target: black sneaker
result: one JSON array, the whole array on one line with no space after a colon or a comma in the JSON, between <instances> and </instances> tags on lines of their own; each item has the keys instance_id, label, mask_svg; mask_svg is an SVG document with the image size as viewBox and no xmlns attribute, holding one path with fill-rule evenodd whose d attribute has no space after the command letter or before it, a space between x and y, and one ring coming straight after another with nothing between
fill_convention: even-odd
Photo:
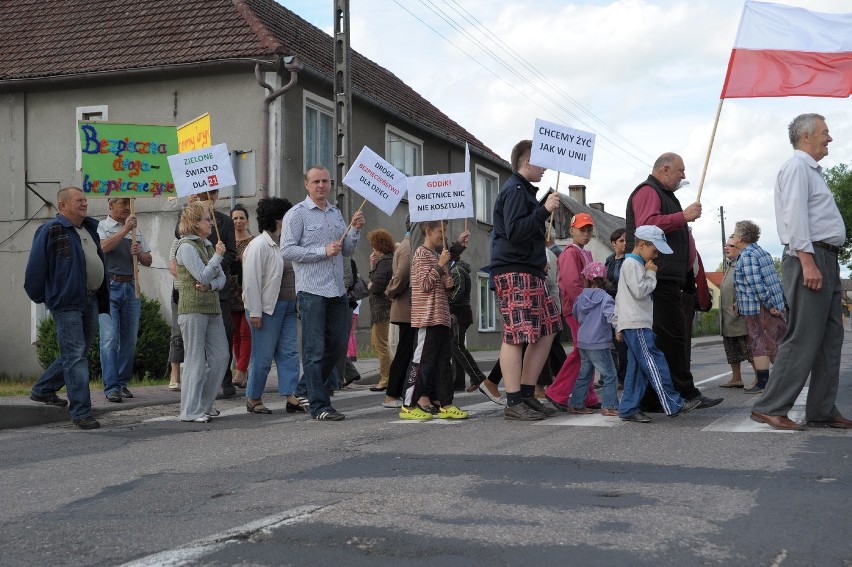
<instances>
[{"instance_id":1,"label":"black sneaker","mask_svg":"<svg viewBox=\"0 0 852 567\"><path fill-rule=\"evenodd\" d=\"M107 400L111 402L118 403L122 402L122 396L119 390L112 390L109 392L107 392L105 396Z\"/></svg>"},{"instance_id":2,"label":"black sneaker","mask_svg":"<svg viewBox=\"0 0 852 567\"><path fill-rule=\"evenodd\" d=\"M563 412L567 412L568 410L568 405L557 402L553 399L547 394L545 394L546 399L559 411Z\"/></svg>"},{"instance_id":3,"label":"black sneaker","mask_svg":"<svg viewBox=\"0 0 852 567\"><path fill-rule=\"evenodd\" d=\"M648 423L653 420L646 415L641 411L637 413L627 417L622 417L621 420L639 423Z\"/></svg>"},{"instance_id":4,"label":"black sneaker","mask_svg":"<svg viewBox=\"0 0 852 567\"><path fill-rule=\"evenodd\" d=\"M696 409L701 409L713 407L720 404L725 398L710 398L701 394L698 398L699 404L695 405Z\"/></svg>"},{"instance_id":5,"label":"black sneaker","mask_svg":"<svg viewBox=\"0 0 852 567\"><path fill-rule=\"evenodd\" d=\"M59 407L65 407L68 405L68 401L65 399L59 398L55 392L49 392L41 395L31 394L30 399L38 402Z\"/></svg>"},{"instance_id":6,"label":"black sneaker","mask_svg":"<svg viewBox=\"0 0 852 567\"><path fill-rule=\"evenodd\" d=\"M345 415L336 411L333 408L311 417L315 420L332 421L341 421L345 419Z\"/></svg>"},{"instance_id":7,"label":"black sneaker","mask_svg":"<svg viewBox=\"0 0 852 567\"><path fill-rule=\"evenodd\" d=\"M134 397L131 391L126 387L122 387L120 392L123 399L124 398L132 398Z\"/></svg>"},{"instance_id":8,"label":"black sneaker","mask_svg":"<svg viewBox=\"0 0 852 567\"><path fill-rule=\"evenodd\" d=\"M236 388L232 385L226 385L222 387L222 394L224 398L232 397L236 395Z\"/></svg>"},{"instance_id":9,"label":"black sneaker","mask_svg":"<svg viewBox=\"0 0 852 567\"><path fill-rule=\"evenodd\" d=\"M556 409L551 407L545 406L541 401L534 397L530 397L528 398L523 398L522 402L535 411L541 413L546 417L551 417L557 413Z\"/></svg>"},{"instance_id":10,"label":"black sneaker","mask_svg":"<svg viewBox=\"0 0 852 567\"><path fill-rule=\"evenodd\" d=\"M507 406L504 411L504 417L506 420L529 421L540 421L545 419L545 415L542 413L534 410L525 403L521 403L511 406Z\"/></svg>"},{"instance_id":11,"label":"black sneaker","mask_svg":"<svg viewBox=\"0 0 852 567\"><path fill-rule=\"evenodd\" d=\"M73 421L74 425L80 429L85 430L91 430L95 429L100 428L100 423L92 417L88 417Z\"/></svg>"}]
</instances>

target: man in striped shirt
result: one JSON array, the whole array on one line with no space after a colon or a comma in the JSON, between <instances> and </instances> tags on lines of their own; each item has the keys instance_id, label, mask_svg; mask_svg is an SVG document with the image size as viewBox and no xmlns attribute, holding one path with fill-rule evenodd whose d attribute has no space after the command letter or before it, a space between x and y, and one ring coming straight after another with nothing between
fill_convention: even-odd
<instances>
[{"instance_id":1,"label":"man in striped shirt","mask_svg":"<svg viewBox=\"0 0 852 567\"><path fill-rule=\"evenodd\" d=\"M331 186L329 170L320 165L310 167L305 174L305 186L308 194L305 200L295 205L284 215L280 245L282 258L292 261L302 330L302 357L303 377L297 389L297 396L308 397L312 417L318 420L341 421L345 416L331 407L327 382L348 341L349 313L343 274L343 256L351 257L357 244L365 220L360 210L353 215L351 228L348 232L340 210L327 199Z\"/></svg>"}]
</instances>

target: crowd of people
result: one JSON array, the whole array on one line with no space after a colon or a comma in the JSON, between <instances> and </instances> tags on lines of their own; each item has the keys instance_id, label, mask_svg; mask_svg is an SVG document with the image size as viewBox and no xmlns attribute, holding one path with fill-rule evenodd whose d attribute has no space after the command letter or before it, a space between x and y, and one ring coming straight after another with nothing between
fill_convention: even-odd
<instances>
[{"instance_id":1,"label":"crowd of people","mask_svg":"<svg viewBox=\"0 0 852 567\"><path fill-rule=\"evenodd\" d=\"M180 421L206 423L220 414L213 406L219 390L227 397L244 387L248 413L270 414L262 399L273 360L277 366L278 390L288 413L303 412L320 421L341 421L346 417L330 404L333 391L360 379L347 347L360 301L369 299L371 343L379 361L379 383L370 390L384 393L383 407L395 409L402 420L467 419L470 413L454 404L454 392L479 389L513 421L539 421L559 413L600 414L630 422L649 423L652 411L672 417L723 402L698 391L689 367L693 311L709 307L701 260L687 224L701 217L700 202L683 207L675 194L685 179L684 159L672 152L661 155L627 200L625 227L609 235L614 252L604 263L596 262L587 248L595 230L593 217L580 211L570 219L571 242L562 250L552 242L547 222L561 201L553 191L539 201L535 195L545 169L530 162L532 141L524 139L511 150L512 171L495 199L488 270L504 325L498 364L486 378L465 346L466 331L472 322L470 265L461 258L471 239L467 230L448 245L443 221L420 222L417 247L412 245L411 224L399 245L383 227L370 232L369 282L363 281L352 258L365 223L359 209L348 224L329 197L331 181L328 169L314 165L303 176L307 197L295 204L277 197L260 199L256 211L257 235L251 234L249 209L239 204L227 215L215 209L216 191L194 195L182 210L168 258L173 278L170 389L180 392ZM757 245L761 229L748 219L738 222L726 245L727 267L721 288L721 331L733 378L722 386L759 394L751 418L779 429L803 429L786 416L810 374L806 416L807 426L851 428L836 406L842 337L838 252L845 239L845 225L818 166L831 140L823 116L810 114L798 116L788 127L794 154L778 175L774 199L779 233L785 248L782 285L770 255ZM87 216L87 198L80 188L68 187L57 193L59 215L36 231L24 281L32 301L46 304L56 321L60 354L32 387L31 400L68 408L74 423L83 430L100 427L91 414L87 354L98 325L105 398L114 404L133 396L129 388L139 322L139 299L134 295L137 265L150 266L153 259L127 198L109 198L109 216L101 222ZM753 365L756 380L746 389L739 366L746 360ZM574 349L567 354L557 338L565 326L570 329ZM399 330L395 353L388 344L391 323ZM68 401L56 395L64 385Z\"/></svg>"}]
</instances>

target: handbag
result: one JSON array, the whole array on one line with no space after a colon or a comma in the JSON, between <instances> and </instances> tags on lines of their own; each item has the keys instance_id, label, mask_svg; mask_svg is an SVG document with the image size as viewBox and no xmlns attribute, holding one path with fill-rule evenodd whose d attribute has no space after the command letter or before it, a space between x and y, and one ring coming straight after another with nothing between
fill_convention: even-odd
<instances>
[{"instance_id":1,"label":"handbag","mask_svg":"<svg viewBox=\"0 0 852 567\"><path fill-rule=\"evenodd\" d=\"M348 298L353 301L357 301L363 299L369 295L367 284L363 278L358 277L352 287L348 293Z\"/></svg>"}]
</instances>

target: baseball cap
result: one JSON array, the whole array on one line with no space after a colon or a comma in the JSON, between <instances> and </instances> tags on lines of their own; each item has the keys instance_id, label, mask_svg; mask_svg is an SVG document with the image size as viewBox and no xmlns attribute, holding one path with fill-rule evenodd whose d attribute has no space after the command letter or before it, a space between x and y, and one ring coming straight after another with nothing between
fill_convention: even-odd
<instances>
[{"instance_id":1,"label":"baseball cap","mask_svg":"<svg viewBox=\"0 0 852 567\"><path fill-rule=\"evenodd\" d=\"M571 227L576 228L581 228L589 225L594 226L594 223L591 216L587 213L578 213L572 217Z\"/></svg>"},{"instance_id":2,"label":"baseball cap","mask_svg":"<svg viewBox=\"0 0 852 567\"><path fill-rule=\"evenodd\" d=\"M643 225L636 228L635 233L635 239L651 242L661 254L671 254L672 250L667 243L664 232L659 227L652 225Z\"/></svg>"},{"instance_id":3,"label":"baseball cap","mask_svg":"<svg viewBox=\"0 0 852 567\"><path fill-rule=\"evenodd\" d=\"M583 268L580 274L584 276L589 280L593 282L595 278L601 278L605 280L607 276L606 272L606 268L604 264L599 262L591 262Z\"/></svg>"}]
</instances>

